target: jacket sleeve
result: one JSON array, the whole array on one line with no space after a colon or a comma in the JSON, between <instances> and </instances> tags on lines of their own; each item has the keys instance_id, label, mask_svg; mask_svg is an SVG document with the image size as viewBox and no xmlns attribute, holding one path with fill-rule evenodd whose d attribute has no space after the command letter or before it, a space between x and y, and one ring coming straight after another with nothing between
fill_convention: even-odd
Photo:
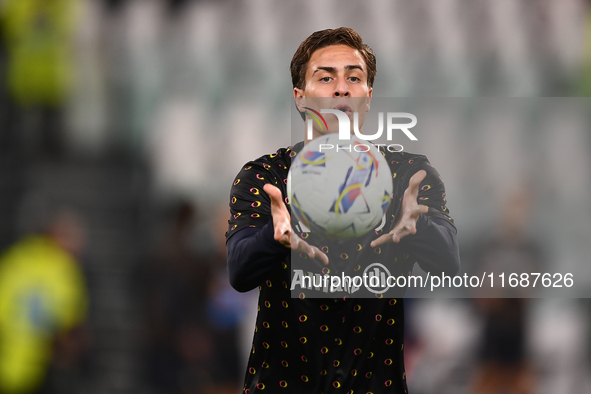
<instances>
[{"instance_id":1,"label":"jacket sleeve","mask_svg":"<svg viewBox=\"0 0 591 394\"><path fill-rule=\"evenodd\" d=\"M453 220L449 214L444 183L438 172L425 157L421 157L408 167L409 171L405 175L406 180L404 187L408 187L408 181L413 174L420 170L424 170L428 173L419 186L418 203L427 206L429 209L427 213L420 216L417 225L417 233L402 238L401 243L415 259L422 269L433 274L439 274L454 275L460 270L460 254L456 237L457 231Z\"/></svg>"},{"instance_id":2,"label":"jacket sleeve","mask_svg":"<svg viewBox=\"0 0 591 394\"><path fill-rule=\"evenodd\" d=\"M439 217L433 217L429 218L425 215L421 215L417 223L417 233L404 237L401 242L415 259L421 268L425 271L435 275L443 273L447 275L454 275L459 271L460 265L460 257L458 244L456 238L457 229L447 220Z\"/></svg>"},{"instance_id":3,"label":"jacket sleeve","mask_svg":"<svg viewBox=\"0 0 591 394\"><path fill-rule=\"evenodd\" d=\"M273 225L271 220L266 225L261 228L245 228L233 234L227 241L227 265L230 282L233 288L241 292L247 292L259 286L275 270L281 267L281 262L286 259L290 250L274 239L273 234Z\"/></svg>"}]
</instances>

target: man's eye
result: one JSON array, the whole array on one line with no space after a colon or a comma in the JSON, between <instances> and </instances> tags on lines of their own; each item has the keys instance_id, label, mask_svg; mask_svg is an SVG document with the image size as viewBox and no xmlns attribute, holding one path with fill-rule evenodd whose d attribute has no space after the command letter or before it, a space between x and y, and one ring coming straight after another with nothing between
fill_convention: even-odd
<instances>
[{"instance_id":1,"label":"man's eye","mask_svg":"<svg viewBox=\"0 0 591 394\"><path fill-rule=\"evenodd\" d=\"M324 77L319 80L322 82L330 82L331 78L329 77Z\"/></svg>"},{"instance_id":2,"label":"man's eye","mask_svg":"<svg viewBox=\"0 0 591 394\"><path fill-rule=\"evenodd\" d=\"M350 77L350 80L353 82L359 82L360 80L360 78L356 77Z\"/></svg>"}]
</instances>

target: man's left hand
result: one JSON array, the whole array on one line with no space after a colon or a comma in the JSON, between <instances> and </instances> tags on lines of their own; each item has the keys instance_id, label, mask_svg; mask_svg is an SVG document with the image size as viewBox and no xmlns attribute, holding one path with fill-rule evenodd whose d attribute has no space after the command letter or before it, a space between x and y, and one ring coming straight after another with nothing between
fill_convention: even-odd
<instances>
[{"instance_id":1,"label":"man's left hand","mask_svg":"<svg viewBox=\"0 0 591 394\"><path fill-rule=\"evenodd\" d=\"M420 205L417 201L420 183L424 180L427 174L425 170L420 170L411 177L408 188L404 192L399 218L394 227L389 233L383 235L371 242L371 247L376 247L386 243L392 242L397 243L405 236L416 233L416 224L420 215L428 212L428 207L424 205Z\"/></svg>"}]
</instances>

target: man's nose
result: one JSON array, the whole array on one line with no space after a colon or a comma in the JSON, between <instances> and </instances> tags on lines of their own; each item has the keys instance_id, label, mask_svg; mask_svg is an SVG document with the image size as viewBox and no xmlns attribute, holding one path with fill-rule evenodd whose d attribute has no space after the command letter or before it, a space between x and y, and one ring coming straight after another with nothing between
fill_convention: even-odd
<instances>
[{"instance_id":1,"label":"man's nose","mask_svg":"<svg viewBox=\"0 0 591 394\"><path fill-rule=\"evenodd\" d=\"M345 79L343 78L339 78L335 87L335 89L333 92L333 97L350 97L351 95L348 85Z\"/></svg>"}]
</instances>

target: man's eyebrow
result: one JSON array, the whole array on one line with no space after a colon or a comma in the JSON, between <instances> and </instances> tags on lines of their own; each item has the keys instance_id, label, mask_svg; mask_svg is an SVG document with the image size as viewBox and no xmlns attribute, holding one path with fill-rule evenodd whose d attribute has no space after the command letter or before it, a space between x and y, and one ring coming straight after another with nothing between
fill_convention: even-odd
<instances>
[{"instance_id":1,"label":"man's eyebrow","mask_svg":"<svg viewBox=\"0 0 591 394\"><path fill-rule=\"evenodd\" d=\"M365 71L362 66L358 65L347 65L346 67L345 65L345 70L359 69L361 71L365 73Z\"/></svg>"},{"instance_id":2,"label":"man's eyebrow","mask_svg":"<svg viewBox=\"0 0 591 394\"><path fill-rule=\"evenodd\" d=\"M336 72L336 68L335 67L325 66L320 66L315 69L312 75L313 75L319 71L326 71L332 73ZM348 66L344 66L345 70L349 70L358 69L365 73L365 71L362 66L358 65L346 65Z\"/></svg>"},{"instance_id":3,"label":"man's eyebrow","mask_svg":"<svg viewBox=\"0 0 591 394\"><path fill-rule=\"evenodd\" d=\"M336 69L335 67L323 66L319 66L321 67L318 67L314 70L313 75L318 72L321 71L326 71L332 73L333 73L337 70Z\"/></svg>"}]
</instances>

